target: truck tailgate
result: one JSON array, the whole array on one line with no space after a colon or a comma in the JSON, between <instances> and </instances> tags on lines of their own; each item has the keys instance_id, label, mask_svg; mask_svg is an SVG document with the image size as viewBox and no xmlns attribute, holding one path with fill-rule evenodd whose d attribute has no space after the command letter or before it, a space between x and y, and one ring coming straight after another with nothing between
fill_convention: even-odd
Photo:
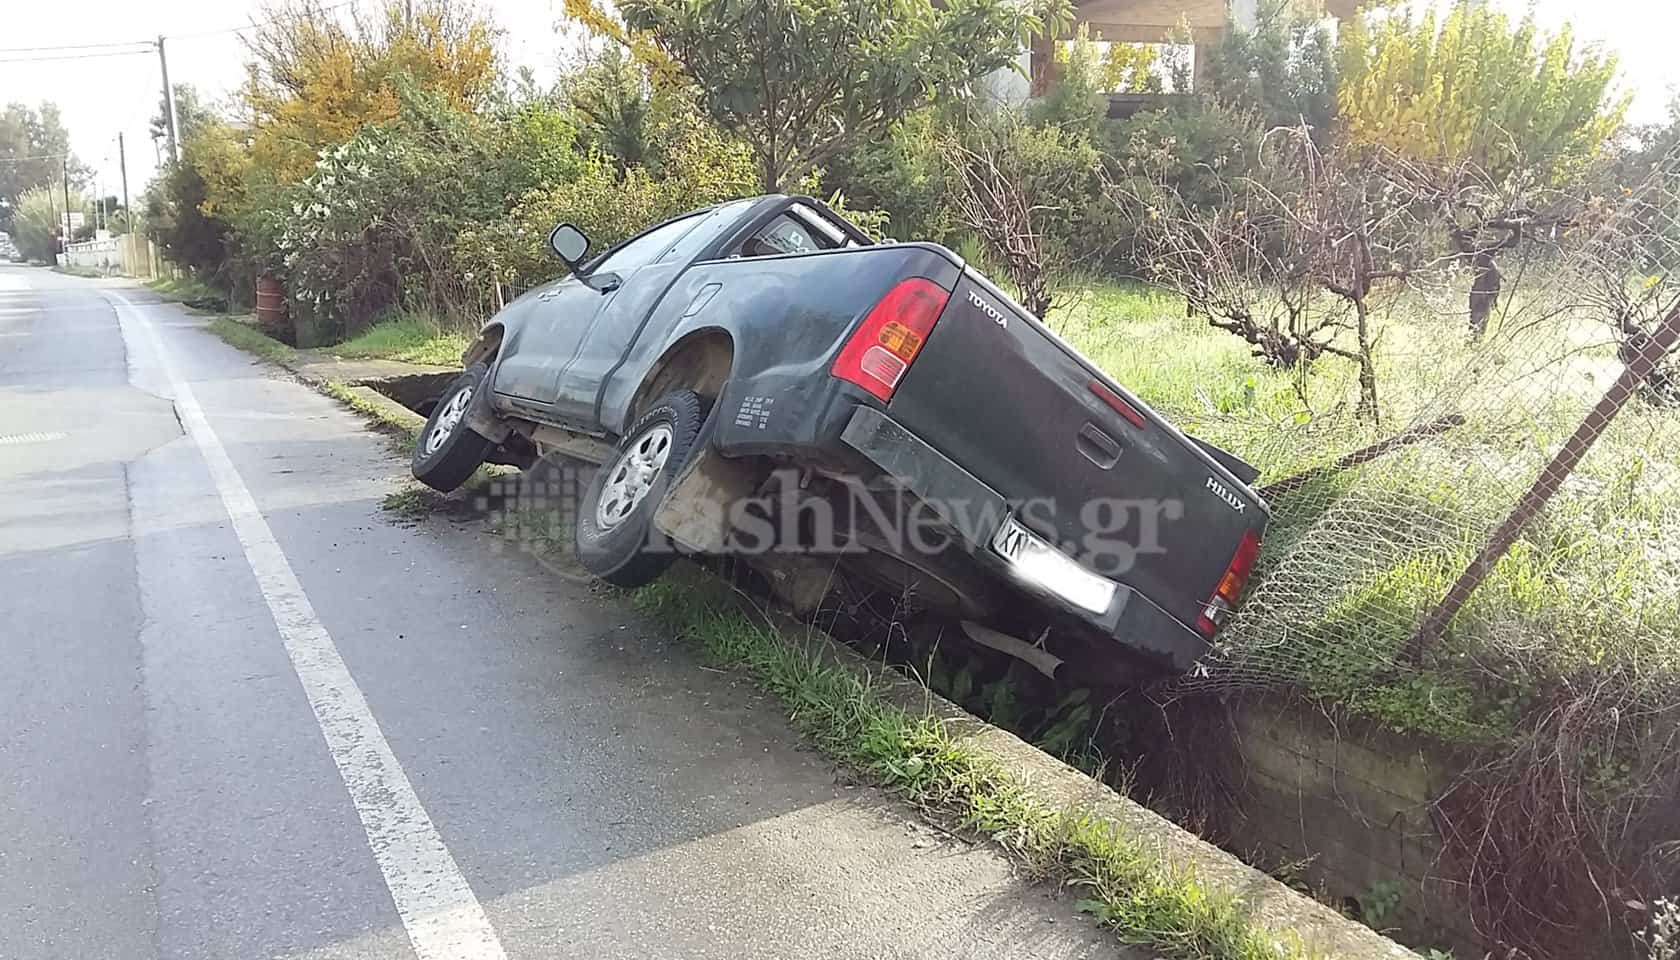
<instances>
[{"instance_id":1,"label":"truck tailgate","mask_svg":"<svg viewBox=\"0 0 1680 960\"><path fill-rule=\"evenodd\" d=\"M1247 532L1264 530L1266 507L1253 492L1191 440L1107 377L1048 329L969 269L889 403L890 416L1017 505L1017 519L1093 570L1138 590L1187 626L1194 626Z\"/></svg>"}]
</instances>

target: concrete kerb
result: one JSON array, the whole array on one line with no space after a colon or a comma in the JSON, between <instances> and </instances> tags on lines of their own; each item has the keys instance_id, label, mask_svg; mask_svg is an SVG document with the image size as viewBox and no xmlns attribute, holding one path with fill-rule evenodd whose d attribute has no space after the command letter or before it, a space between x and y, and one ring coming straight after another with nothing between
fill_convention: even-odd
<instances>
[{"instance_id":1,"label":"concrete kerb","mask_svg":"<svg viewBox=\"0 0 1680 960\"><path fill-rule=\"evenodd\" d=\"M287 359L265 358L296 376L299 380L321 392L341 391L356 400L356 406L384 425L399 431L414 433L424 426L426 418L366 384L372 381L408 376L450 373L450 368L417 365L385 360L345 360L331 357L319 358L303 352Z\"/></svg>"},{"instance_id":2,"label":"concrete kerb","mask_svg":"<svg viewBox=\"0 0 1680 960\"><path fill-rule=\"evenodd\" d=\"M1073 810L1109 824L1153 851L1163 865L1192 874L1208 890L1237 898L1257 925L1273 931L1293 931L1309 950L1322 957L1355 960L1419 960L1418 954L1254 868L1099 781L1049 755L1007 731L986 722L896 670L870 660L811 625L763 608L718 583L708 590L773 629L785 642L805 645L827 661L857 673L883 699L914 715L926 715L940 721L959 742L1013 774L1036 799L1056 809ZM695 576L711 576L695 569Z\"/></svg>"},{"instance_id":3,"label":"concrete kerb","mask_svg":"<svg viewBox=\"0 0 1680 960\"><path fill-rule=\"evenodd\" d=\"M753 604L702 570L690 568L690 578L707 578L704 588L772 627L784 642L806 644L830 662L860 674L883 699L915 715L929 715L943 722L960 742L1014 774L1039 801L1061 809L1072 809L1109 823L1154 851L1162 863L1194 875L1206 888L1238 898L1256 923L1271 930L1294 932L1308 948L1320 956L1356 960L1419 960L1418 954L1250 866L1095 779L1059 761L1012 734L978 718L899 672L868 660L813 626ZM379 411L376 416L393 426L423 426L424 418L368 386L336 380L341 365L306 361L279 364L319 390L336 383ZM547 571L570 580L589 580L588 576L540 554L533 554ZM391 375L436 372L440 369L388 361L376 362Z\"/></svg>"}]
</instances>

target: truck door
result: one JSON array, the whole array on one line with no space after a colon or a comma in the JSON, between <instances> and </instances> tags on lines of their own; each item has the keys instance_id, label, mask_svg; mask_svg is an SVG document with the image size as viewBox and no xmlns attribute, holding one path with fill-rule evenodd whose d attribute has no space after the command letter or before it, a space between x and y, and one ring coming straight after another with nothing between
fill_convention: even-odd
<instances>
[{"instance_id":1,"label":"truck door","mask_svg":"<svg viewBox=\"0 0 1680 960\"><path fill-rule=\"evenodd\" d=\"M622 244L589 269L592 280L614 275L617 285L603 292L571 276L536 293L535 314L521 333L517 348L503 360L496 380L496 390L545 406L569 421L560 397L563 374L575 359L605 311L625 291L639 287L638 271L696 225L701 215L691 215L662 224Z\"/></svg>"},{"instance_id":2,"label":"truck door","mask_svg":"<svg viewBox=\"0 0 1680 960\"><path fill-rule=\"evenodd\" d=\"M559 380L555 409L560 418L570 423L595 427L597 399L608 375L616 368L633 341L644 331L676 277L723 233L727 231L755 201L743 200L724 204L698 218L684 221L692 226L645 263L634 268L633 278L612 265L623 261L626 250L612 256L599 268L619 273L625 280L623 287L613 293L596 314L586 334Z\"/></svg>"}]
</instances>

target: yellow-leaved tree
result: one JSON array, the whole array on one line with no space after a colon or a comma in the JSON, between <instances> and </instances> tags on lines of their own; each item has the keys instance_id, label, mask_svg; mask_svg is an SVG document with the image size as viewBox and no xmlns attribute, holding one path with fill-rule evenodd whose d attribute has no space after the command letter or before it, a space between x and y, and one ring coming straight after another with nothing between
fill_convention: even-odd
<instances>
[{"instance_id":1,"label":"yellow-leaved tree","mask_svg":"<svg viewBox=\"0 0 1680 960\"><path fill-rule=\"evenodd\" d=\"M1531 18L1515 22L1487 5L1461 3L1438 20L1433 10L1418 18L1394 9L1363 13L1343 28L1338 106L1345 142L1382 146L1404 158L1437 165L1473 164L1499 182L1515 177L1530 183L1551 185L1569 177L1595 157L1619 128L1629 100L1614 93L1616 58L1593 47L1577 47L1568 27L1551 36L1538 32Z\"/></svg>"},{"instance_id":2,"label":"yellow-leaved tree","mask_svg":"<svg viewBox=\"0 0 1680 960\"><path fill-rule=\"evenodd\" d=\"M1479 338L1498 304L1503 282L1497 258L1532 236L1548 234L1569 221L1570 213L1558 204L1620 128L1629 100L1615 91L1616 58L1591 46L1578 48L1568 27L1548 36L1538 31L1530 17L1516 22L1483 4L1457 3L1439 20L1432 9L1420 17L1393 8L1364 12L1348 24L1342 35L1338 107L1341 140L1350 146L1381 149L1414 166L1413 176L1434 181L1434 192L1453 223L1448 238L1457 260L1473 277L1468 297L1469 334Z\"/></svg>"},{"instance_id":3,"label":"yellow-leaved tree","mask_svg":"<svg viewBox=\"0 0 1680 960\"><path fill-rule=\"evenodd\" d=\"M266 11L263 24L245 41L252 59L251 78L242 92L253 126L252 159L283 183L299 180L313 170L319 150L345 141L365 124L394 118L399 110L398 84L405 79L466 111L483 104L494 90L499 75L492 24L462 0L387 0L373 16L337 15L338 5L325 5L319 0L292 0Z\"/></svg>"}]
</instances>

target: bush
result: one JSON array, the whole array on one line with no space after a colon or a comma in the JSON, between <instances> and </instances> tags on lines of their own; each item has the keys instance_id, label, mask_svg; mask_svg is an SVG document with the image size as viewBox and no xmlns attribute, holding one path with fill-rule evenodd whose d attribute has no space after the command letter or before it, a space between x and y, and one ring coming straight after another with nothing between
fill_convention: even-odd
<instances>
[{"instance_id":1,"label":"bush","mask_svg":"<svg viewBox=\"0 0 1680 960\"><path fill-rule=\"evenodd\" d=\"M460 111L430 95L405 89L403 108L395 121L363 127L350 141L322 154L313 173L297 186L274 194L284 225L274 240L288 274L291 294L301 307L340 333L355 333L384 310L404 304L458 317L473 312L476 304L465 267L457 258L460 237L504 216L511 200L547 180L575 181L583 165L572 149L572 128L538 106L528 106L507 117L486 119Z\"/></svg>"},{"instance_id":2,"label":"bush","mask_svg":"<svg viewBox=\"0 0 1680 960\"><path fill-rule=\"evenodd\" d=\"M501 282L519 291L560 274L564 267L549 253L546 239L555 224L572 221L591 237L595 250L603 250L653 224L691 209L756 192L756 172L747 149L692 114L663 126L657 150L662 158L658 174L646 167L632 164L620 172L616 161L596 151L581 159L572 175L531 188L518 197L507 214L464 229L454 245L468 283Z\"/></svg>"},{"instance_id":3,"label":"bush","mask_svg":"<svg viewBox=\"0 0 1680 960\"><path fill-rule=\"evenodd\" d=\"M1112 173L1121 179L1143 177L1171 187L1192 206L1205 208L1219 204L1228 194L1227 187L1253 170L1258 152L1259 128L1250 117L1227 107L1202 101L1138 114L1127 121L1107 127L1106 152Z\"/></svg>"},{"instance_id":4,"label":"bush","mask_svg":"<svg viewBox=\"0 0 1680 960\"><path fill-rule=\"evenodd\" d=\"M200 281L210 283L223 273L226 265L231 226L220 217L205 214L209 191L201 169L192 162L190 152L182 162L169 164L158 181L154 182L145 195L146 231L172 263L189 270Z\"/></svg>"},{"instance_id":5,"label":"bush","mask_svg":"<svg viewBox=\"0 0 1680 960\"><path fill-rule=\"evenodd\" d=\"M1003 266L1018 291L1022 305L1041 318L1048 313L1055 287L1075 262L1101 253L1102 232L1089 229L1093 213L1101 209L1100 157L1087 132L1077 126L1035 122L1028 113L1010 107L978 112L960 127L943 152L952 166L954 185L951 195L952 219L978 238L988 259Z\"/></svg>"},{"instance_id":6,"label":"bush","mask_svg":"<svg viewBox=\"0 0 1680 960\"><path fill-rule=\"evenodd\" d=\"M823 188L840 192L852 206L884 211L888 219L884 231L895 238L952 242L953 223L947 203L951 171L941 155L940 139L949 135L949 120L942 111L930 107L904 117L883 140L865 142L830 161L820 177Z\"/></svg>"}]
</instances>

